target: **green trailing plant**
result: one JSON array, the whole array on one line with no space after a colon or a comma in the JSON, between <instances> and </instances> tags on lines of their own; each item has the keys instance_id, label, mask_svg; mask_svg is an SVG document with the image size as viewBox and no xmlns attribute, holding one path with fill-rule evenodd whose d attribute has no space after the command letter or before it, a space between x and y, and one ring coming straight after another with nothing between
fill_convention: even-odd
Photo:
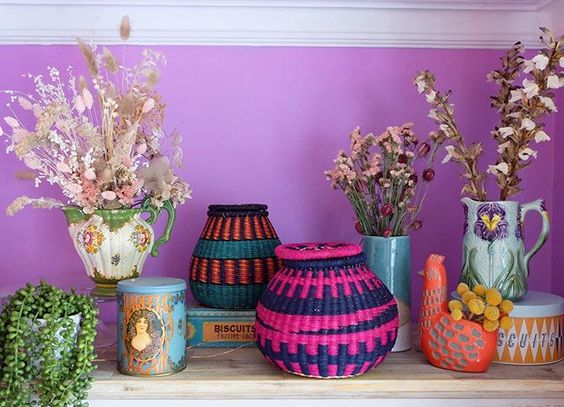
<instances>
[{"instance_id":1,"label":"green trailing plant","mask_svg":"<svg viewBox=\"0 0 564 407\"><path fill-rule=\"evenodd\" d=\"M61 290L43 281L37 286L28 284L8 298L0 315L0 403L0 407L15 407L39 405L48 407L87 406L86 397L92 380L90 374L94 368L93 361L95 357L94 348L98 311L91 297ZM79 315L79 326L70 316Z\"/></svg>"}]
</instances>

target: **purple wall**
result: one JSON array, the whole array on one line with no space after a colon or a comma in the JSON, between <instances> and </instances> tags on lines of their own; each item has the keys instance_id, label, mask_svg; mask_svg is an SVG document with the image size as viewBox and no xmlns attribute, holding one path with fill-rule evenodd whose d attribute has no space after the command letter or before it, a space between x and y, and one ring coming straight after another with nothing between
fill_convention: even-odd
<instances>
[{"instance_id":1,"label":"purple wall","mask_svg":"<svg viewBox=\"0 0 564 407\"><path fill-rule=\"evenodd\" d=\"M379 133L388 125L412 121L421 137L434 127L427 117L428 106L410 83L418 70L428 68L437 73L440 88L453 88L459 126L469 139L484 141L489 151L496 152L488 133L498 121L487 99L497 88L485 80L486 73L497 65L501 51L350 48L174 47L159 47L169 58L159 87L169 105L167 123L169 129L178 128L184 136L185 164L183 175L193 186L194 198L178 210L178 219L172 241L163 247L159 258L148 258L143 276L164 275L185 277L193 247L204 222L207 204L261 202L270 206L272 220L284 242L324 239L360 242L360 237L354 230L353 214L344 195L331 189L323 174L340 148L348 148L348 134L357 124L364 130ZM55 282L74 281L78 284L88 283L80 261L67 234L65 220L60 212L28 209L14 217L0 216L0 272L2 284L18 284L43 277ZM412 261L414 271L420 269L427 255L433 252L446 254L451 286L455 285L459 272L463 215L459 200L460 182L457 168L451 164L438 167L422 216L425 227L412 235ZM63 46L1 46L3 62L0 89L30 87L20 75L25 72L42 72L47 65L83 67L77 47ZM553 210L554 151L564 151L564 144L556 142L539 146L540 158L523 174L525 191L517 198L522 201L545 197L549 210ZM16 170L23 168L13 155L0 154L0 206L2 210L15 197L24 194L31 196L48 195L48 188L36 190L30 181L17 181L14 176ZM545 247L532 261L530 288L549 291L557 288L558 278L551 270L551 242L561 237L555 232ZM527 238L536 237L540 222L534 215L527 222ZM418 305L421 282L414 276L414 304ZM126 59L132 61L141 48L127 48ZM557 142L552 118L547 121L549 132ZM558 191L554 196L561 209L564 196ZM555 265L563 254L554 253ZM555 181L555 187L562 178L560 170Z\"/></svg>"},{"instance_id":2,"label":"purple wall","mask_svg":"<svg viewBox=\"0 0 564 407\"><path fill-rule=\"evenodd\" d=\"M564 183L564 96L561 91L555 102L559 108L555 122L556 129L554 133L554 159L553 208L551 220L553 248L552 265L551 271L552 285L552 292L559 295L564 296L564 275L562 269L562 264L564 264L564 235L564 216L562 216L564 209L564 190L562 187Z\"/></svg>"}]
</instances>

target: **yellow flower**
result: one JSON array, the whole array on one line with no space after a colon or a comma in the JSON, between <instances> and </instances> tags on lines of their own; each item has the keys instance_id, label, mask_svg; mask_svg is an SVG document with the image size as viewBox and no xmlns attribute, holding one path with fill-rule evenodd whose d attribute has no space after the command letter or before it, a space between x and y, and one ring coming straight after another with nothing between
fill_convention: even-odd
<instances>
[{"instance_id":1,"label":"yellow flower","mask_svg":"<svg viewBox=\"0 0 564 407\"><path fill-rule=\"evenodd\" d=\"M510 330L513 325L513 323L512 318L508 317L509 316L505 316L501 318L500 323L500 327L505 330Z\"/></svg>"},{"instance_id":2,"label":"yellow flower","mask_svg":"<svg viewBox=\"0 0 564 407\"><path fill-rule=\"evenodd\" d=\"M468 304L471 299L477 298L477 297L475 293L471 291L467 291L463 294L462 295L462 299L463 303Z\"/></svg>"},{"instance_id":3,"label":"yellow flower","mask_svg":"<svg viewBox=\"0 0 564 407\"><path fill-rule=\"evenodd\" d=\"M486 318L483 322L483 327L485 331L490 332L494 332L499 326L499 321L491 321L487 319Z\"/></svg>"},{"instance_id":4,"label":"yellow flower","mask_svg":"<svg viewBox=\"0 0 564 407\"><path fill-rule=\"evenodd\" d=\"M486 292L486 289L484 285L480 284L474 286L472 290L475 294L481 297L484 297Z\"/></svg>"},{"instance_id":5,"label":"yellow flower","mask_svg":"<svg viewBox=\"0 0 564 407\"><path fill-rule=\"evenodd\" d=\"M462 310L463 308L463 304L458 300L452 300L448 302L448 307L450 311L458 310Z\"/></svg>"},{"instance_id":6,"label":"yellow flower","mask_svg":"<svg viewBox=\"0 0 564 407\"><path fill-rule=\"evenodd\" d=\"M487 319L491 321L496 321L498 320L500 316L500 312L498 308L494 306L487 306L485 309L484 314Z\"/></svg>"},{"instance_id":7,"label":"yellow flower","mask_svg":"<svg viewBox=\"0 0 564 407\"><path fill-rule=\"evenodd\" d=\"M456 290L457 290L458 294L463 295L464 293L469 291L469 286L464 283L459 283Z\"/></svg>"},{"instance_id":8,"label":"yellow flower","mask_svg":"<svg viewBox=\"0 0 564 407\"><path fill-rule=\"evenodd\" d=\"M502 299L501 295L497 289L493 288L490 288L486 290L486 294L485 299L486 297L486 302L490 305L495 306L499 305L502 301Z\"/></svg>"},{"instance_id":9,"label":"yellow flower","mask_svg":"<svg viewBox=\"0 0 564 407\"><path fill-rule=\"evenodd\" d=\"M468 308L471 313L475 315L479 315L483 314L485 309L485 305L482 299L478 298L472 298L468 303Z\"/></svg>"},{"instance_id":10,"label":"yellow flower","mask_svg":"<svg viewBox=\"0 0 564 407\"><path fill-rule=\"evenodd\" d=\"M461 309L455 309L451 311L451 316L454 321L458 321L462 319L463 315L463 314Z\"/></svg>"},{"instance_id":11,"label":"yellow flower","mask_svg":"<svg viewBox=\"0 0 564 407\"><path fill-rule=\"evenodd\" d=\"M513 309L513 303L509 300L504 300L499 304L499 308L502 313L509 314Z\"/></svg>"}]
</instances>

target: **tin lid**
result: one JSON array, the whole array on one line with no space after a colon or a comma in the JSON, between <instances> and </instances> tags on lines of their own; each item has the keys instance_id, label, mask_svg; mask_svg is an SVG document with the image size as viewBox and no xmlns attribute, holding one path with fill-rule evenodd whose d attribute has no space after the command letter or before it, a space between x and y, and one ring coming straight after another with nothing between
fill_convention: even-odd
<instances>
[{"instance_id":1,"label":"tin lid","mask_svg":"<svg viewBox=\"0 0 564 407\"><path fill-rule=\"evenodd\" d=\"M511 317L531 318L540 317L547 317L556 316L564 314L564 298L553 294L537 291L528 291L526 295L520 300L514 303L514 308L510 314Z\"/></svg>"},{"instance_id":2,"label":"tin lid","mask_svg":"<svg viewBox=\"0 0 564 407\"><path fill-rule=\"evenodd\" d=\"M347 243L331 242L307 242L305 243L301 243L287 244L276 247L275 254L280 258L286 260L313 260L338 258L354 256L362 253L362 248L357 245Z\"/></svg>"},{"instance_id":3,"label":"tin lid","mask_svg":"<svg viewBox=\"0 0 564 407\"><path fill-rule=\"evenodd\" d=\"M133 293L146 294L159 293L180 291L186 289L186 284L185 280L177 278L159 277L148 277L144 278L129 279L118 282L117 287L117 292Z\"/></svg>"}]
</instances>

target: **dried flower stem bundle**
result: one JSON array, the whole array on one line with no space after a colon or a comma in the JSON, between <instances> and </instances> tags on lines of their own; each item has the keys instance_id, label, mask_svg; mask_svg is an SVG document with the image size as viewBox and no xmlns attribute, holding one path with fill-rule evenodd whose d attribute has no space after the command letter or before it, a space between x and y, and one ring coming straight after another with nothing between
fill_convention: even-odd
<instances>
[{"instance_id":1,"label":"dried flower stem bundle","mask_svg":"<svg viewBox=\"0 0 564 407\"><path fill-rule=\"evenodd\" d=\"M498 95L491 97L491 105L497 109L500 115L500 121L492 134L498 145L498 159L494 165L489 165L487 171L495 176L500 190L500 200L506 200L521 190L518 172L531 164L533 158L537 158L537 151L531 147L533 142L538 143L551 140L544 130L544 124L538 122L543 116L558 111L554 103L555 91L564 85L564 36L557 40L551 32L545 28L540 28L543 32L541 39L545 47L529 61L522 56L524 49L519 41L501 58L502 68L488 73L488 79L496 82L500 88ZM428 71L421 71L414 80L420 94L425 93L427 101L433 106L428 115L439 125L439 134L448 140L447 155L443 162L452 160L464 168L463 176L466 180L462 193L482 201L488 200L485 186L486 174L479 170L477 164L483 149L480 142L467 147L461 134L456 126L453 107L448 101L449 91L442 95L436 88L434 75ZM515 82L524 77L519 85Z\"/></svg>"},{"instance_id":2,"label":"dried flower stem bundle","mask_svg":"<svg viewBox=\"0 0 564 407\"><path fill-rule=\"evenodd\" d=\"M182 161L181 138L176 132L168 135L163 132L165 104L154 87L160 75L158 68L166 63L164 56L156 51L144 50L141 62L132 68L120 64L108 48L101 51L79 39L78 43L91 76L90 83L82 77L76 78L71 67L67 69L66 81L62 79L60 71L54 67L48 67L49 76L26 74L35 84L35 94L28 94L15 90L1 91L9 96L8 108L12 114L3 118L10 130L6 134L7 152L14 152L36 175L35 182L37 187L43 181L60 186L64 195L74 204L80 206L88 214L97 209L115 209L133 206L148 195L153 205L159 207L169 198L177 206L190 196L189 186L178 178L170 165L169 156L178 168ZM51 200L33 200L21 196L8 209L9 215L29 204L40 206L51 204ZM128 20L124 19L120 32L125 41L129 35L130 29ZM26 115L35 120L34 128L25 128ZM0 126L0 136L4 133Z\"/></svg>"},{"instance_id":3,"label":"dried flower stem bundle","mask_svg":"<svg viewBox=\"0 0 564 407\"><path fill-rule=\"evenodd\" d=\"M427 185L434 177L433 164L437 147L441 142L436 133L432 133L428 141L420 142L415 133L411 130L412 124L408 123L398 127L390 127L378 137L371 134L362 137L359 127L350 134L351 146L351 154L340 151L336 159L334 169L325 172L334 189L341 189L349 199L357 218L357 230L364 235L381 236L385 237L406 235L409 231L421 228L422 222L416 218L426 195ZM421 182L414 167L416 160L426 160L426 167L422 174Z\"/></svg>"}]
</instances>

